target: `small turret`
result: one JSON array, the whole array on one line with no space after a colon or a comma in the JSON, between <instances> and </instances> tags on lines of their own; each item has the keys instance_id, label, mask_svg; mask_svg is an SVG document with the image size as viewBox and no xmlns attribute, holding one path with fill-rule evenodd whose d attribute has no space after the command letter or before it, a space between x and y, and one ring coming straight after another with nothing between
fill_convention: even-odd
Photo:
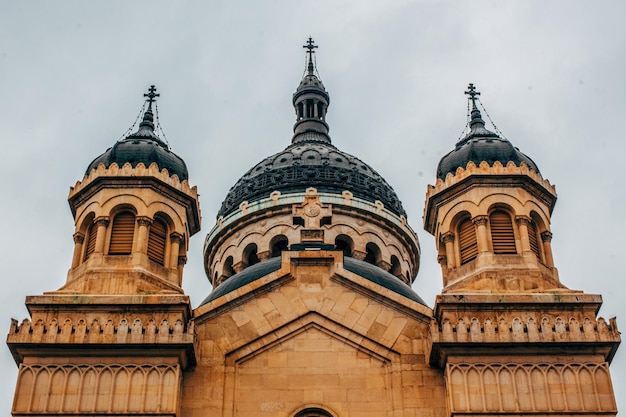
<instances>
[{"instance_id":1,"label":"small turret","mask_svg":"<svg viewBox=\"0 0 626 417\"><path fill-rule=\"evenodd\" d=\"M197 191L188 184L188 173L184 161L170 150L166 142L155 133L153 106L158 95L153 85L147 94L147 107L137 131L120 140L91 163L84 178L71 189L68 199L76 224L74 254L66 285L58 291L64 293L101 294L181 293L182 270L185 262L189 238L200 230L200 215Z\"/></svg>"},{"instance_id":2,"label":"small turret","mask_svg":"<svg viewBox=\"0 0 626 417\"><path fill-rule=\"evenodd\" d=\"M471 117L468 123L468 131L457 143L454 149L442 158L437 169L437 182L427 190L424 224L426 230L435 236L443 272L444 292L485 291L497 292L542 291L563 288L553 262L550 243L550 218L556 199L555 187L541 177L537 165L502 136L488 130L476 105L479 93L471 83L466 93L471 101Z\"/></svg>"}]
</instances>

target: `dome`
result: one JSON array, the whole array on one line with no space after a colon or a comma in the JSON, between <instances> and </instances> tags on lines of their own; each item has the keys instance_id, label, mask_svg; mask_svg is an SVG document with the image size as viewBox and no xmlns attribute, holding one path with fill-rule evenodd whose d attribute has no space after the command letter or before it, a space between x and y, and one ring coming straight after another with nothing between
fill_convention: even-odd
<instances>
[{"instance_id":1,"label":"dome","mask_svg":"<svg viewBox=\"0 0 626 417\"><path fill-rule=\"evenodd\" d=\"M181 181L188 179L188 171L185 162L178 156L169 150L168 145L161 140L156 134L154 130L153 115L151 106L153 98L157 96L151 88L151 95L149 106L145 113L139 127L138 131L117 142L110 148L91 162L86 170L86 174L95 169L101 164L108 168L111 164L115 163L120 167L129 162L134 169L141 162L148 168L152 163L156 163L160 170L166 168L170 176L176 174Z\"/></svg>"},{"instance_id":2,"label":"dome","mask_svg":"<svg viewBox=\"0 0 626 417\"><path fill-rule=\"evenodd\" d=\"M319 191L339 194L348 189L354 196L373 202L380 200L387 209L399 216L406 215L401 203L392 187L371 167L357 158L336 148L321 135L310 131L284 150L264 159L243 175L229 191L217 215L225 216L237 209L243 200L250 202L269 197L271 192L280 190L281 194L303 192L311 186Z\"/></svg>"},{"instance_id":3,"label":"dome","mask_svg":"<svg viewBox=\"0 0 626 417\"><path fill-rule=\"evenodd\" d=\"M304 192L308 187L315 187L318 191L340 194L344 191L349 191L355 196L373 203L378 200L382 202L385 208L399 216L407 216L393 188L371 167L359 159L336 148L332 143L328 134L329 128L325 120L330 98L316 72L311 58L313 46L309 45L309 58L307 71L293 96L293 103L296 113L296 122L293 129L292 144L282 151L264 159L243 175L229 191L218 213L218 217L227 215L237 210L240 204L245 201L251 202L264 198L268 198L273 191L279 191L283 194Z\"/></svg>"},{"instance_id":4,"label":"dome","mask_svg":"<svg viewBox=\"0 0 626 417\"><path fill-rule=\"evenodd\" d=\"M512 161L517 167L523 162L531 169L539 173L539 169L532 159L515 147L506 139L493 132L486 129L480 113L476 106L474 97L472 96L473 105L470 124L470 131L458 141L454 149L441 159L437 168L437 178L444 180L448 173L455 174L457 167L465 168L470 161L474 162L478 166L483 160L491 166L497 161L504 165ZM473 85L470 83L470 91L475 95L480 94L473 91Z\"/></svg>"},{"instance_id":5,"label":"dome","mask_svg":"<svg viewBox=\"0 0 626 417\"><path fill-rule=\"evenodd\" d=\"M354 258L344 257L344 262L343 267L347 270L356 274L374 283L382 286L396 293L425 306L427 305L418 294L414 292L412 288L388 272L366 262ZM232 276L214 289L200 305L206 304L216 299L280 269L281 265L281 257L277 257L255 264Z\"/></svg>"}]
</instances>

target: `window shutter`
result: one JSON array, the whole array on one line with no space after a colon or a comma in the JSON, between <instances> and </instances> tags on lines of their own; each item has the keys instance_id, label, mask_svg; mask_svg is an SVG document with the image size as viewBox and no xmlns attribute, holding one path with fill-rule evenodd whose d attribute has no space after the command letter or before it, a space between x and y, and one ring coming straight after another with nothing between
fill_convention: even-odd
<instances>
[{"instance_id":1,"label":"window shutter","mask_svg":"<svg viewBox=\"0 0 626 417\"><path fill-rule=\"evenodd\" d=\"M135 227L135 216L131 213L127 212L123 212L114 217L113 221L110 244L108 253L111 255L129 255L132 251L133 238Z\"/></svg>"},{"instance_id":2,"label":"window shutter","mask_svg":"<svg viewBox=\"0 0 626 417\"><path fill-rule=\"evenodd\" d=\"M89 228L88 230L86 250L85 255L85 260L89 258L89 257L95 250L96 241L97 235L97 228L98 228L96 223L92 223Z\"/></svg>"},{"instance_id":3,"label":"window shutter","mask_svg":"<svg viewBox=\"0 0 626 417\"><path fill-rule=\"evenodd\" d=\"M541 259L540 250L537 235L537 230L534 222L531 221L527 226L530 246L531 252L535 254L538 259Z\"/></svg>"},{"instance_id":4,"label":"window shutter","mask_svg":"<svg viewBox=\"0 0 626 417\"><path fill-rule=\"evenodd\" d=\"M461 264L464 264L476 258L478 253L476 232L475 227L471 220L468 218L461 222L458 228L460 255Z\"/></svg>"},{"instance_id":5,"label":"window shutter","mask_svg":"<svg viewBox=\"0 0 626 417\"><path fill-rule=\"evenodd\" d=\"M150 230L148 244L148 258L161 265L164 265L166 242L167 232L167 228L164 222L158 218L153 221Z\"/></svg>"},{"instance_id":6,"label":"window shutter","mask_svg":"<svg viewBox=\"0 0 626 417\"><path fill-rule=\"evenodd\" d=\"M507 213L500 211L495 211L490 216L490 224L493 249L495 254L516 254L517 252L515 242L515 238L511 218Z\"/></svg>"}]
</instances>

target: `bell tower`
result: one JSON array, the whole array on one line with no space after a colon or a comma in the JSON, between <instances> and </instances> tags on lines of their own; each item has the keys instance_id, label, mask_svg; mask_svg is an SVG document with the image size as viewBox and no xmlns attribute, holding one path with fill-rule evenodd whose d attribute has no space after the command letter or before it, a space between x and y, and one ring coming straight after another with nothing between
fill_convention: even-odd
<instances>
[{"instance_id":1,"label":"bell tower","mask_svg":"<svg viewBox=\"0 0 626 417\"><path fill-rule=\"evenodd\" d=\"M467 132L438 164L436 185L427 187L424 228L435 237L443 276L443 290L436 300L431 331L433 345L429 363L445 370L448 409L451 414L505 415L527 413L561 415L572 413L584 415L616 414L616 407L608 366L620 342L615 318L608 321L596 317L602 302L601 296L570 289L561 283L552 257L550 219L556 200L555 187L542 177L536 164L500 134L487 130L477 105L479 93L471 83L467 92L471 113Z\"/></svg>"},{"instance_id":2,"label":"bell tower","mask_svg":"<svg viewBox=\"0 0 626 417\"><path fill-rule=\"evenodd\" d=\"M472 106L468 132L457 142L454 149L442 158L437 169L437 183L428 188L424 220L425 229L436 237L438 256L442 269L444 293L471 291L512 292L559 290L566 288L560 283L552 257L550 219L556 200L556 188L542 177L536 164L503 137L486 129L477 103L479 93L471 83L466 93Z\"/></svg>"},{"instance_id":3,"label":"bell tower","mask_svg":"<svg viewBox=\"0 0 626 417\"><path fill-rule=\"evenodd\" d=\"M194 339L190 301L181 288L182 274L190 236L200 231L200 214L197 189L189 186L186 165L157 133L154 122L158 93L152 85L147 93L142 120L137 131L118 141L90 164L83 179L71 188L68 199L75 222L73 259L65 284L58 290L27 298L25 302L32 317L19 324L13 320L7 342L19 369L12 415L129 415L175 415L180 405L180 383L184 369L195 362Z\"/></svg>"}]
</instances>

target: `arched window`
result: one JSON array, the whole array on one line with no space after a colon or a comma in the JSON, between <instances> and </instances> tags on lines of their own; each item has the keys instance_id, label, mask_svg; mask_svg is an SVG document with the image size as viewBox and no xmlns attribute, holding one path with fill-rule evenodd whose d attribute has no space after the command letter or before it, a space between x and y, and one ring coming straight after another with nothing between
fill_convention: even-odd
<instances>
[{"instance_id":1,"label":"arched window","mask_svg":"<svg viewBox=\"0 0 626 417\"><path fill-rule=\"evenodd\" d=\"M147 252L149 258L160 265L164 266L165 262L165 256L167 237L167 226L163 219L156 217L150 227Z\"/></svg>"},{"instance_id":2,"label":"arched window","mask_svg":"<svg viewBox=\"0 0 626 417\"><path fill-rule=\"evenodd\" d=\"M287 237L283 235L280 235L273 238L270 242L270 249L272 257L277 257L281 256L281 252L288 250L288 241Z\"/></svg>"},{"instance_id":3,"label":"arched window","mask_svg":"<svg viewBox=\"0 0 626 417\"><path fill-rule=\"evenodd\" d=\"M476 234L476 229L473 223L469 217L467 217L460 222L458 228L458 239L461 265L466 263L476 258L478 253L477 239Z\"/></svg>"},{"instance_id":4,"label":"arched window","mask_svg":"<svg viewBox=\"0 0 626 417\"><path fill-rule=\"evenodd\" d=\"M244 267L248 267L260 262L257 254L258 250L256 243L252 243L247 245L243 252L243 257L242 255Z\"/></svg>"},{"instance_id":5,"label":"arched window","mask_svg":"<svg viewBox=\"0 0 626 417\"><path fill-rule=\"evenodd\" d=\"M132 249L135 226L135 216L131 212L123 211L116 215L113 220L111 231L111 236L108 254L113 255L127 255L131 253Z\"/></svg>"},{"instance_id":6,"label":"arched window","mask_svg":"<svg viewBox=\"0 0 626 417\"><path fill-rule=\"evenodd\" d=\"M489 217L493 250L495 254L516 254L517 252L515 242L515 238L512 221L510 215L503 211L498 210L493 212Z\"/></svg>"},{"instance_id":7,"label":"arched window","mask_svg":"<svg viewBox=\"0 0 626 417\"><path fill-rule=\"evenodd\" d=\"M403 277L403 272L400 263L399 259L395 255L391 255L391 266L390 273L395 276L402 279Z\"/></svg>"},{"instance_id":8,"label":"arched window","mask_svg":"<svg viewBox=\"0 0 626 417\"><path fill-rule=\"evenodd\" d=\"M530 246L531 252L535 254L535 255L541 261L541 255L539 243L538 238L537 227L535 222L531 220L527 227Z\"/></svg>"},{"instance_id":9,"label":"arched window","mask_svg":"<svg viewBox=\"0 0 626 417\"><path fill-rule=\"evenodd\" d=\"M381 254L380 250L376 244L370 242L366 246L366 256L364 260L369 263L377 266L381 259Z\"/></svg>"},{"instance_id":10,"label":"arched window","mask_svg":"<svg viewBox=\"0 0 626 417\"><path fill-rule=\"evenodd\" d=\"M232 256L228 256L225 261L223 267L222 276L221 280L222 282L234 274L233 263L233 258Z\"/></svg>"},{"instance_id":11,"label":"arched window","mask_svg":"<svg viewBox=\"0 0 626 417\"><path fill-rule=\"evenodd\" d=\"M87 260L91 254L93 254L95 250L97 234L97 225L94 221L88 228L87 235L87 239L84 259Z\"/></svg>"},{"instance_id":12,"label":"arched window","mask_svg":"<svg viewBox=\"0 0 626 417\"><path fill-rule=\"evenodd\" d=\"M344 257L351 257L353 249L353 243L352 239L348 236L343 234L336 237L335 242L335 246L336 250L339 250L343 252Z\"/></svg>"},{"instance_id":13,"label":"arched window","mask_svg":"<svg viewBox=\"0 0 626 417\"><path fill-rule=\"evenodd\" d=\"M297 413L294 417L332 417L332 415L326 411L320 408L314 407L316 408L308 408Z\"/></svg>"}]
</instances>

